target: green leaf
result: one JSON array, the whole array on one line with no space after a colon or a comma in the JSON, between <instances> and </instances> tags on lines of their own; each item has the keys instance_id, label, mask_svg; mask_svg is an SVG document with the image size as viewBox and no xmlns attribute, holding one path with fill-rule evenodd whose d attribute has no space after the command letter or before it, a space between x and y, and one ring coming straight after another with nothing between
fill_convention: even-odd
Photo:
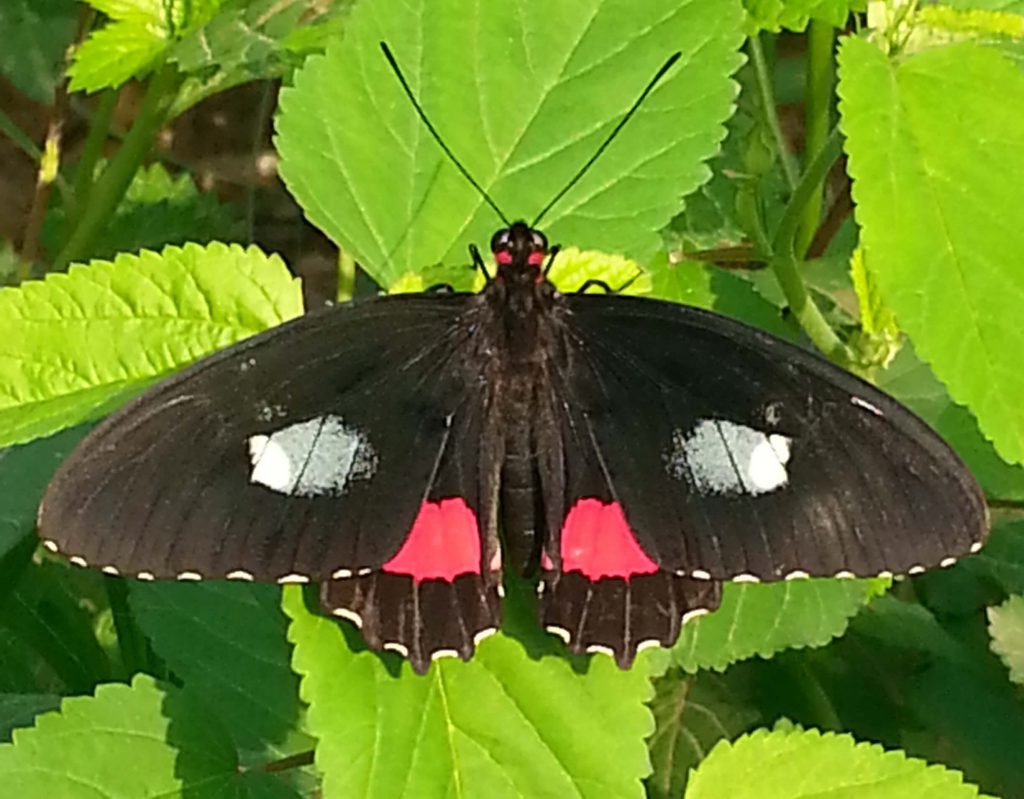
<instances>
[{"instance_id":1,"label":"green leaf","mask_svg":"<svg viewBox=\"0 0 1024 799\"><path fill-rule=\"evenodd\" d=\"M659 246L658 232L680 209L680 198L708 180L705 161L716 153L733 102L742 16L738 3L661 0L636 5L599 2L488 4L486 13L469 0L448 0L442 9L427 3L385 0L356 6L343 40L320 57L311 57L281 96L277 127L282 176L312 221L355 257L381 285L389 285L406 272L439 262L464 264L469 242L487 242L497 223L494 213L444 156L425 129L380 51L379 41L388 41L426 113L467 169L511 216L531 218L560 190L596 150L670 54L681 50L681 61L659 85L593 169L544 218L552 241L646 260Z\"/></svg>"},{"instance_id":2,"label":"green leaf","mask_svg":"<svg viewBox=\"0 0 1024 799\"><path fill-rule=\"evenodd\" d=\"M952 766L968 770L991 791L1007 797L1024 795L1024 772L1020 767L1020 752L1024 750L1024 705L1010 682L1002 678L999 682L975 678L958 663L941 661L919 673L906 684L901 699L918 719L918 723L939 739L934 753Z\"/></svg>"},{"instance_id":3,"label":"green leaf","mask_svg":"<svg viewBox=\"0 0 1024 799\"><path fill-rule=\"evenodd\" d=\"M50 694L18 694L6 693L0 695L0 743L10 743L12 731L19 727L30 726L38 714L57 709L60 705L61 697Z\"/></svg>"},{"instance_id":4,"label":"green leaf","mask_svg":"<svg viewBox=\"0 0 1024 799\"><path fill-rule=\"evenodd\" d=\"M112 799L184 795L198 799L243 795L248 783L266 783L266 775L240 775L230 739L208 713L177 690L160 687L150 676L138 675L129 686L118 684L101 685L94 696L65 699L60 712L37 717L35 728L16 730L11 744L0 745L0 783L18 799L97 796Z\"/></svg>"},{"instance_id":5,"label":"green leaf","mask_svg":"<svg viewBox=\"0 0 1024 799\"><path fill-rule=\"evenodd\" d=\"M500 634L483 641L472 661L437 660L424 677L412 674L408 665L392 656L350 651L339 623L307 612L301 590L285 590L285 611L293 619L288 638L295 644L293 666L302 676L302 698L309 703L309 727L319 740L315 764L324 777L323 790L326 797L369 796L414 796L560 797L642 797L641 778L650 771L643 739L652 731L651 715L645 704L652 692L645 668L621 672L607 656L593 656L582 673L574 671L569 662L558 657L528 658L519 643Z\"/></svg>"},{"instance_id":6,"label":"green leaf","mask_svg":"<svg viewBox=\"0 0 1024 799\"><path fill-rule=\"evenodd\" d=\"M851 736L801 729L778 729L773 731L759 730L732 743L720 742L692 776L685 794L686 799L720 798L793 799L800 797L823 799L855 796L860 799L967 799L979 796L977 787L964 783L961 773L909 757L899 751L887 751L875 744L856 742Z\"/></svg>"},{"instance_id":7,"label":"green leaf","mask_svg":"<svg viewBox=\"0 0 1024 799\"><path fill-rule=\"evenodd\" d=\"M724 270L695 261L685 261L675 264L669 263L665 256L659 256L649 267L652 277L653 288L652 293L659 298L679 302L714 311L718 313L758 327L781 337L792 339L795 331L784 322L778 308L764 299L748 281Z\"/></svg>"},{"instance_id":8,"label":"green leaf","mask_svg":"<svg viewBox=\"0 0 1024 799\"><path fill-rule=\"evenodd\" d=\"M87 431L86 427L80 427L61 432L45 440L0 450L0 557L34 529L37 507L47 483L55 470Z\"/></svg>"},{"instance_id":9,"label":"green leaf","mask_svg":"<svg viewBox=\"0 0 1024 799\"><path fill-rule=\"evenodd\" d=\"M776 32L782 29L801 32L805 29L811 19L821 20L839 28L843 28L851 12L866 10L866 0L743 0L754 29L762 29Z\"/></svg>"},{"instance_id":10,"label":"green leaf","mask_svg":"<svg viewBox=\"0 0 1024 799\"><path fill-rule=\"evenodd\" d=\"M759 584L728 583L724 587L721 607L716 611L686 624L678 641L671 649L674 663L690 672L709 667L721 671L733 662L756 656L767 658L784 649L820 646L844 632L851 618L875 595L884 592L890 582L885 577L863 580L833 579L808 579Z\"/></svg>"},{"instance_id":11,"label":"green leaf","mask_svg":"<svg viewBox=\"0 0 1024 799\"><path fill-rule=\"evenodd\" d=\"M1024 499L1024 467L1009 465L999 457L990 441L983 436L974 417L968 409L954 403L943 385L917 356L912 345L903 347L889 367L877 375L878 386L915 411L953 446L989 495L1002 499Z\"/></svg>"},{"instance_id":12,"label":"green leaf","mask_svg":"<svg viewBox=\"0 0 1024 799\"><path fill-rule=\"evenodd\" d=\"M279 590L276 586L215 582L192 584L131 581L131 605L139 625L169 668L222 720L241 750L263 753L267 750L279 757L303 748L312 748L312 741L297 733L301 714L298 698L299 679L290 669L291 648L286 641L287 622L279 607Z\"/></svg>"},{"instance_id":13,"label":"green leaf","mask_svg":"<svg viewBox=\"0 0 1024 799\"><path fill-rule=\"evenodd\" d=\"M953 568L969 570L973 574L987 577L995 583L1007 594L1024 593L1024 520L1017 519L996 524L981 551L958 564Z\"/></svg>"},{"instance_id":14,"label":"green leaf","mask_svg":"<svg viewBox=\"0 0 1024 799\"><path fill-rule=\"evenodd\" d=\"M53 101L53 91L62 70L65 53L75 34L79 12L78 4L72 0L5 0L0 7L0 72L21 91L37 102L48 105Z\"/></svg>"},{"instance_id":15,"label":"green leaf","mask_svg":"<svg viewBox=\"0 0 1024 799\"><path fill-rule=\"evenodd\" d=\"M1014 187L1024 184L1024 118L1016 110L1024 105L1024 75L997 52L969 43L927 50L895 63L867 41L848 37L840 48L840 108L855 202L868 264L889 307L956 402L967 405L975 413L982 431L1007 462L1024 462L1024 416L1016 399L1024 394L1024 331L1018 321L1024 293L1024 276L1019 268L1019 253L1024 251L1024 208L1017 200Z\"/></svg>"},{"instance_id":16,"label":"green leaf","mask_svg":"<svg viewBox=\"0 0 1024 799\"><path fill-rule=\"evenodd\" d=\"M261 331L301 312L300 288L281 260L255 249L214 243L205 248L193 245L135 256L121 255L112 262L97 262L0 292L0 444L19 443L95 417L154 381L210 352Z\"/></svg>"},{"instance_id":17,"label":"green leaf","mask_svg":"<svg viewBox=\"0 0 1024 799\"><path fill-rule=\"evenodd\" d=\"M1002 605L988 609L989 628L992 650L999 656L1010 671L1010 679L1014 682L1020 684L1024 683L1024 596L1014 594Z\"/></svg>"},{"instance_id":18,"label":"green leaf","mask_svg":"<svg viewBox=\"0 0 1024 799\"><path fill-rule=\"evenodd\" d=\"M68 69L70 91L94 92L104 88L118 87L132 78L144 76L167 47L167 39L164 32L151 26L132 22L113 22L91 33L75 52L74 61Z\"/></svg>"},{"instance_id":19,"label":"green leaf","mask_svg":"<svg viewBox=\"0 0 1024 799\"><path fill-rule=\"evenodd\" d=\"M674 672L655 682L656 695L652 705L657 729L649 742L655 774L647 781L648 795L654 799L673 799L682 796L690 771L702 761L716 742L724 738L731 739L748 730L759 720L760 715L747 696L736 696L734 680L709 672L683 677Z\"/></svg>"}]
</instances>

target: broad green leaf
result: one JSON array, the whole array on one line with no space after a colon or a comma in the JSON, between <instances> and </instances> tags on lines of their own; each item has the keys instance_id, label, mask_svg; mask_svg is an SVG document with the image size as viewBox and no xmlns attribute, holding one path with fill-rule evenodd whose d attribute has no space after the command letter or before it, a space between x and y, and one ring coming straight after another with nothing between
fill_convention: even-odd
<instances>
[{"instance_id":1,"label":"broad green leaf","mask_svg":"<svg viewBox=\"0 0 1024 799\"><path fill-rule=\"evenodd\" d=\"M313 748L310 741L297 733L301 713L298 698L298 677L290 670L291 649L286 640L287 622L279 607L279 589L274 586L216 582L194 584L131 582L131 605L139 624L156 651L175 675L219 717L242 750L260 753L268 750L281 756L302 747Z\"/></svg>"},{"instance_id":2,"label":"broad green leaf","mask_svg":"<svg viewBox=\"0 0 1024 799\"><path fill-rule=\"evenodd\" d=\"M34 529L37 506L47 483L55 470L88 429L80 427L58 433L50 438L0 450L0 557L20 540Z\"/></svg>"},{"instance_id":3,"label":"broad green leaf","mask_svg":"<svg viewBox=\"0 0 1024 799\"><path fill-rule=\"evenodd\" d=\"M407 664L390 655L350 651L338 622L308 613L299 590L285 592L285 610L292 619L289 638L295 646L293 667L302 677L302 698L309 703L308 726L320 741L315 755L325 799L356 796L485 796L495 799L506 797L601 797L643 797L641 780L650 770L644 739L652 730L651 714L644 704L651 696L650 678L642 667L623 673L606 656L591 657L584 672L576 671L561 657L528 658L518 642L499 633L483 642L471 662L438 659L425 677L414 675Z\"/></svg>"},{"instance_id":4,"label":"broad green leaf","mask_svg":"<svg viewBox=\"0 0 1024 799\"><path fill-rule=\"evenodd\" d=\"M860 799L968 799L980 796L977 787L965 783L959 772L909 757L900 751L887 751L875 744L856 742L851 736L814 730L778 729L773 731L759 730L730 743L719 743L692 776L685 794L686 799L752 798L761 799L841 799L854 796Z\"/></svg>"},{"instance_id":5,"label":"broad green leaf","mask_svg":"<svg viewBox=\"0 0 1024 799\"><path fill-rule=\"evenodd\" d=\"M989 630L992 640L991 645L993 650L1002 660L1009 670L1011 680L1019 684L1024 683L1024 596L1018 594L1011 597L1002 605L988 609Z\"/></svg>"},{"instance_id":6,"label":"broad green leaf","mask_svg":"<svg viewBox=\"0 0 1024 799\"><path fill-rule=\"evenodd\" d=\"M844 632L851 618L874 596L884 592L890 582L885 577L864 580L822 579L793 580L759 584L729 583L724 586L721 606L718 610L686 624L678 641L671 649L674 662L688 672L709 668L721 671L733 662L756 656L767 658L784 649L821 646Z\"/></svg>"},{"instance_id":7,"label":"broad green leaf","mask_svg":"<svg viewBox=\"0 0 1024 799\"><path fill-rule=\"evenodd\" d=\"M73 0L4 0L0 7L0 72L21 91L38 103L49 104L53 101L53 91L61 71L65 52L74 37L79 13L79 5Z\"/></svg>"},{"instance_id":8,"label":"broad green leaf","mask_svg":"<svg viewBox=\"0 0 1024 799\"><path fill-rule=\"evenodd\" d=\"M648 741L655 774L647 780L648 796L658 799L676 799L682 795L691 769L696 767L720 739L731 739L752 728L761 715L748 696L735 694L735 681L724 676L705 671L692 676L682 676L674 671L655 682L656 695L652 705L656 726L655 734Z\"/></svg>"},{"instance_id":9,"label":"broad green leaf","mask_svg":"<svg viewBox=\"0 0 1024 799\"><path fill-rule=\"evenodd\" d=\"M1000 673L999 680L977 679L959 663L942 661L920 672L905 684L900 701L915 715L918 724L939 738L933 750L946 764L968 771L990 791L1005 797L1024 795L1024 772L1020 767L1020 752L1024 750L1024 704L1012 684ZM979 624L979 632L984 633L984 628Z\"/></svg>"},{"instance_id":10,"label":"broad green leaf","mask_svg":"<svg viewBox=\"0 0 1024 799\"><path fill-rule=\"evenodd\" d=\"M905 345L889 366L877 375L877 385L905 404L923 418L953 446L989 495L1003 499L1024 499L1024 467L1009 465L999 457L990 441L983 436L974 417L968 409L952 401L945 387L916 355L913 346Z\"/></svg>"},{"instance_id":11,"label":"broad green leaf","mask_svg":"<svg viewBox=\"0 0 1024 799\"><path fill-rule=\"evenodd\" d=\"M931 49L894 63L868 41L848 37L840 49L840 108L858 221L868 264L887 303L923 358L946 385L953 400L970 408L1002 458L1014 463L1024 462L1024 413L1017 398L1024 395L1024 329L1018 323L1024 285L1019 259L1024 247L1024 207L1017 200L1014 187L1024 184L1024 118L1017 110L1024 105L1024 75L997 52L969 43Z\"/></svg>"},{"instance_id":12,"label":"broad green leaf","mask_svg":"<svg viewBox=\"0 0 1024 799\"><path fill-rule=\"evenodd\" d=\"M112 262L96 262L14 288L0 289L0 444L19 443L95 417L152 382L210 352L275 325L301 312L299 286L278 257L265 255L257 249L213 243L206 248L194 245L118 257Z\"/></svg>"},{"instance_id":13,"label":"broad green leaf","mask_svg":"<svg viewBox=\"0 0 1024 799\"><path fill-rule=\"evenodd\" d=\"M468 243L487 243L500 221L430 137L380 51L380 41L388 42L426 113L465 166L510 218L533 218L588 160L668 57L678 49L683 56L592 169L543 219L552 242L646 259L660 246L657 232L680 210L680 198L708 180L705 161L716 153L736 90L730 76L739 64L741 11L737 2L564 0L477 5L469 0L383 0L356 6L343 40L307 62L281 96L277 127L282 176L310 219L355 258L383 286L404 274L438 262L463 264Z\"/></svg>"}]
</instances>

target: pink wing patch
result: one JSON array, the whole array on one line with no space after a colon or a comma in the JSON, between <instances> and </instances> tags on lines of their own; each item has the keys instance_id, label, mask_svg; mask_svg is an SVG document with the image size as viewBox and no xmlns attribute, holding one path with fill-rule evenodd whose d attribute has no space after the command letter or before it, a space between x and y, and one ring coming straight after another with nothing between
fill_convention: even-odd
<instances>
[{"instance_id":1,"label":"pink wing patch","mask_svg":"<svg viewBox=\"0 0 1024 799\"><path fill-rule=\"evenodd\" d=\"M397 554L381 567L384 572L411 575L416 583L433 578L452 581L461 574L470 573L479 574L481 553L479 530L475 515L461 497L443 499L438 502L426 501L422 504L408 536Z\"/></svg>"},{"instance_id":2,"label":"pink wing patch","mask_svg":"<svg viewBox=\"0 0 1024 799\"><path fill-rule=\"evenodd\" d=\"M659 568L641 548L627 522L621 506L616 502L606 504L597 498L583 498L576 502L567 514L561 533L562 572L579 571L591 581L609 577L627 578L634 575L655 573Z\"/></svg>"}]
</instances>

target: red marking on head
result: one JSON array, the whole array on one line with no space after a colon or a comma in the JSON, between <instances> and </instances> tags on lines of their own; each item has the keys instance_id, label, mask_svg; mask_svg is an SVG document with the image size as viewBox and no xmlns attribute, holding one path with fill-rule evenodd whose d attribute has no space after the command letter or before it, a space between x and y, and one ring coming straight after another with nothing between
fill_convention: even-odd
<instances>
[{"instance_id":1,"label":"red marking on head","mask_svg":"<svg viewBox=\"0 0 1024 799\"><path fill-rule=\"evenodd\" d=\"M461 497L443 499L438 502L427 501L423 502L410 531L399 552L381 567L383 571L411 575L416 583L429 579L454 580L458 575L466 573L480 573L481 564L480 535L475 515Z\"/></svg>"},{"instance_id":2,"label":"red marking on head","mask_svg":"<svg viewBox=\"0 0 1024 799\"><path fill-rule=\"evenodd\" d=\"M561 533L562 572L578 571L591 580L613 577L628 578L633 575L658 572L658 566L642 550L627 522L621 507L617 502L606 504L597 498L584 498L576 502L567 515Z\"/></svg>"},{"instance_id":3,"label":"red marking on head","mask_svg":"<svg viewBox=\"0 0 1024 799\"><path fill-rule=\"evenodd\" d=\"M494 254L497 263L503 265L507 265L511 264L513 260L513 256L511 252L507 250L497 250Z\"/></svg>"},{"instance_id":4,"label":"red marking on head","mask_svg":"<svg viewBox=\"0 0 1024 799\"><path fill-rule=\"evenodd\" d=\"M543 264L546 256L546 253L542 250L532 250L529 254L527 260L528 264L536 266L539 266Z\"/></svg>"}]
</instances>

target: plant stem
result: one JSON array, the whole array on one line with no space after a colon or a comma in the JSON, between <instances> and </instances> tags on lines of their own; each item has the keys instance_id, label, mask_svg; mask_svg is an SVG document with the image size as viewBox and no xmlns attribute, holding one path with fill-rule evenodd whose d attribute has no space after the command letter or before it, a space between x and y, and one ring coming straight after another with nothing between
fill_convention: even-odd
<instances>
[{"instance_id":1,"label":"plant stem","mask_svg":"<svg viewBox=\"0 0 1024 799\"><path fill-rule=\"evenodd\" d=\"M28 134L0 107L0 134L6 135L13 143L33 160L38 163L42 156L42 152L36 145Z\"/></svg>"},{"instance_id":2,"label":"plant stem","mask_svg":"<svg viewBox=\"0 0 1024 799\"><path fill-rule=\"evenodd\" d=\"M305 766L314 764L315 750L308 750L274 761L265 764L261 770L267 773L278 773Z\"/></svg>"},{"instance_id":3,"label":"plant stem","mask_svg":"<svg viewBox=\"0 0 1024 799\"><path fill-rule=\"evenodd\" d=\"M117 637L122 666L125 674L129 676L141 671L150 672L148 645L147 641L137 625L128 600L127 583L121 578L104 575L104 583Z\"/></svg>"},{"instance_id":4,"label":"plant stem","mask_svg":"<svg viewBox=\"0 0 1024 799\"><path fill-rule=\"evenodd\" d=\"M799 269L802 254L797 251L796 234L807 203L817 190L840 152L840 132L836 127L829 135L822 148L808 166L800 182L789 201L773 240L771 266L784 293L791 311L801 327L811 340L827 357L840 364L847 365L853 362L852 354L831 328L810 295Z\"/></svg>"},{"instance_id":5,"label":"plant stem","mask_svg":"<svg viewBox=\"0 0 1024 799\"><path fill-rule=\"evenodd\" d=\"M62 250L55 260L53 270L63 270L73 261L88 257L100 235L112 216L136 173L152 146L153 140L167 118L167 113L176 95L180 80L174 66L166 65L153 74L138 114L121 147L94 183L88 205L82 208L78 221Z\"/></svg>"},{"instance_id":6,"label":"plant stem","mask_svg":"<svg viewBox=\"0 0 1024 799\"><path fill-rule=\"evenodd\" d=\"M96 165L102 154L103 148L109 134L111 121L120 94L111 88L103 93L91 118L87 137L74 176L74 197L73 208L68 217L71 228L78 224L84 208L88 206L93 185Z\"/></svg>"},{"instance_id":7,"label":"plant stem","mask_svg":"<svg viewBox=\"0 0 1024 799\"><path fill-rule=\"evenodd\" d=\"M831 107L835 80L834 53L835 29L828 23L813 19L809 22L807 61L807 82L805 98L805 163L809 163L821 149L827 138L830 127ZM805 207L796 239L796 252L805 253L818 228L821 216L823 189L822 183L812 192Z\"/></svg>"},{"instance_id":8,"label":"plant stem","mask_svg":"<svg viewBox=\"0 0 1024 799\"><path fill-rule=\"evenodd\" d=\"M787 147L778 116L771 75L768 69L760 37L768 35L763 33L749 38L749 48L755 74L764 119L770 130L788 187L793 192L797 186L799 173L795 160Z\"/></svg>"}]
</instances>

